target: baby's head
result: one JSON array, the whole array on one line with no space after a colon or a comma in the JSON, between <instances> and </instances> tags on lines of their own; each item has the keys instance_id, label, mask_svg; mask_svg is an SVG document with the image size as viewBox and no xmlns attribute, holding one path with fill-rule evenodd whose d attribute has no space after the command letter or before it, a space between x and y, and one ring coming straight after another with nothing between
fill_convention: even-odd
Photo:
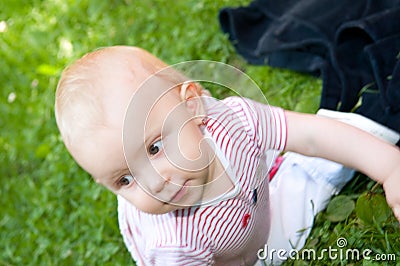
<instances>
[{"instance_id":1,"label":"baby's head","mask_svg":"<svg viewBox=\"0 0 400 266\"><path fill-rule=\"evenodd\" d=\"M217 171L221 171L220 166L214 159L213 150L206 145L200 148L203 138L199 111L202 103L200 97L205 91L195 82L177 83L172 75L154 75L168 66L166 64L146 51L136 47L116 46L101 49L86 55L67 68L63 73L57 88L55 109L57 123L62 137L68 150L79 165L93 176L95 180L116 194L121 195L141 210L152 213L163 213L198 203L208 192L204 185L212 181ZM144 84L149 84L149 77L154 77L161 86L171 87L160 95L160 90L147 88L138 90Z\"/></svg>"},{"instance_id":2,"label":"baby's head","mask_svg":"<svg viewBox=\"0 0 400 266\"><path fill-rule=\"evenodd\" d=\"M156 58L144 50L136 47L117 46L104 48L87 54L67 68L63 72L56 91L56 103L55 107L57 124L64 141L71 154L75 157L75 150L79 149L79 144L75 142L88 138L91 138L93 133L106 126L111 116L120 118L120 123L123 122L124 113L134 92L145 79L166 66L162 61Z\"/></svg>"}]
</instances>

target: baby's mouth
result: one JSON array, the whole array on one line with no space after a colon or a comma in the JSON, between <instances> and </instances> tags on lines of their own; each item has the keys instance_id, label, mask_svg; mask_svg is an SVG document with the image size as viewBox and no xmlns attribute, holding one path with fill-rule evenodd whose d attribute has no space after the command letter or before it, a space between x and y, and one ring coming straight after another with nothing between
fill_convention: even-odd
<instances>
[{"instance_id":1,"label":"baby's mouth","mask_svg":"<svg viewBox=\"0 0 400 266\"><path fill-rule=\"evenodd\" d=\"M175 203L179 202L186 194L188 189L188 186L186 186L187 180L181 187L174 195L171 199L170 202Z\"/></svg>"}]
</instances>

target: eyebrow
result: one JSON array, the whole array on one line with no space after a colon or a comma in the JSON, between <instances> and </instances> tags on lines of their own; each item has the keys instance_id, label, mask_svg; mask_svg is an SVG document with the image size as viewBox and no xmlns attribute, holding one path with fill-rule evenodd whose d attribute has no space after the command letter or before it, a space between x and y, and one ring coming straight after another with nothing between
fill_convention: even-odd
<instances>
[{"instance_id":1,"label":"eyebrow","mask_svg":"<svg viewBox=\"0 0 400 266\"><path fill-rule=\"evenodd\" d=\"M112 177L111 178L107 177L106 177L102 180L104 180L108 181L105 183L110 183L110 185L115 186L116 181L126 172L126 169L121 169L123 170L118 170L114 172L110 175L108 175ZM128 170L129 172L129 169ZM108 182L109 181L111 182Z\"/></svg>"},{"instance_id":2,"label":"eyebrow","mask_svg":"<svg viewBox=\"0 0 400 266\"><path fill-rule=\"evenodd\" d=\"M150 143L152 141L157 137L157 135L161 134L162 128L158 123L154 123L154 121L152 121L152 124L146 124L144 129L143 136L143 146L144 144L146 148ZM150 123L148 122L150 121L146 120L147 123ZM161 133L158 133L159 132Z\"/></svg>"}]
</instances>

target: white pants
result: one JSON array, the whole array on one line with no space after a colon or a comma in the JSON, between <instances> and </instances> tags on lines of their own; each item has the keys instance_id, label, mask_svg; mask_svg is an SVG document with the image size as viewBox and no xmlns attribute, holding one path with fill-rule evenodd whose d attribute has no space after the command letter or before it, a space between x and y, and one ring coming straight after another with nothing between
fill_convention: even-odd
<instances>
[{"instance_id":1,"label":"white pants","mask_svg":"<svg viewBox=\"0 0 400 266\"><path fill-rule=\"evenodd\" d=\"M326 207L332 195L337 194L343 187L353 176L355 171L334 162L319 158L309 157L294 153L289 152L284 155L284 160L270 183L271 223L270 237L264 249L266 253L260 258L266 258L265 262L261 260L255 265L276 264L280 264L285 256L287 257L292 249L300 250L304 245L313 225L315 215ZM271 255L272 251L278 251L281 250L279 254L276 252Z\"/></svg>"}]
</instances>

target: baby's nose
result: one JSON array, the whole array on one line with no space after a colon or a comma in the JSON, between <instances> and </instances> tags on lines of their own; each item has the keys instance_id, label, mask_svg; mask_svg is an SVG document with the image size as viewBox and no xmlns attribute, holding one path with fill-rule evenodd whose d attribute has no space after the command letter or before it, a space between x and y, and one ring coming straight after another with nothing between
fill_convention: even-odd
<instances>
[{"instance_id":1,"label":"baby's nose","mask_svg":"<svg viewBox=\"0 0 400 266\"><path fill-rule=\"evenodd\" d=\"M153 183L152 181L150 185L149 183L151 193L153 193L156 195L160 193L171 180L171 177L167 176L168 177L157 176L159 177L155 177Z\"/></svg>"}]
</instances>

